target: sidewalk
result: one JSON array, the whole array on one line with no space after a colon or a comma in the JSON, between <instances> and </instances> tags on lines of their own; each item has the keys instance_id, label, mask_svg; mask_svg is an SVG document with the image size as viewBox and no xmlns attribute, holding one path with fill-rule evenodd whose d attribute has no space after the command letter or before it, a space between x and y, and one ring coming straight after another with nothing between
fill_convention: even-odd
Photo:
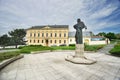
<instances>
[{"instance_id":1,"label":"sidewalk","mask_svg":"<svg viewBox=\"0 0 120 80\"><path fill-rule=\"evenodd\" d=\"M69 51L71 52L52 52L46 53L34 54L30 54L23 56L25 57L12 63L6 67L2 70L0 72L0 80L120 80L120 58L108 55L96 53L85 53L85 56L88 58L96 59L97 61L98 62L92 65L89 65L75 64L65 61L65 58L66 56L71 54L72 56L75 52L73 51Z\"/></svg>"},{"instance_id":2,"label":"sidewalk","mask_svg":"<svg viewBox=\"0 0 120 80\"><path fill-rule=\"evenodd\" d=\"M0 53L7 52L18 51L20 50L18 49L9 49L7 50L0 50Z\"/></svg>"},{"instance_id":3,"label":"sidewalk","mask_svg":"<svg viewBox=\"0 0 120 80\"><path fill-rule=\"evenodd\" d=\"M109 51L113 48L116 43L112 43L114 44L109 44L104 47L101 49L96 52L98 52L106 54L109 54Z\"/></svg>"}]
</instances>

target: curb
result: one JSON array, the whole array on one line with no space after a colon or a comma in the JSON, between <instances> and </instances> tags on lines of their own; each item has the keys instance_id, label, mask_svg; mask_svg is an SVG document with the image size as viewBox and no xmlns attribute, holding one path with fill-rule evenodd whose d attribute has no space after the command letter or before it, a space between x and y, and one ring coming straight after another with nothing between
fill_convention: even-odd
<instances>
[{"instance_id":1,"label":"curb","mask_svg":"<svg viewBox=\"0 0 120 80\"><path fill-rule=\"evenodd\" d=\"M36 51L30 52L33 54L41 53L52 52L51 50L45 50L43 51Z\"/></svg>"},{"instance_id":2,"label":"curb","mask_svg":"<svg viewBox=\"0 0 120 80\"><path fill-rule=\"evenodd\" d=\"M12 62L24 57L24 55L18 55L18 56L5 60L0 63L0 70L9 64L12 63Z\"/></svg>"},{"instance_id":3,"label":"curb","mask_svg":"<svg viewBox=\"0 0 120 80\"><path fill-rule=\"evenodd\" d=\"M43 51L34 51L30 53L35 54L40 53L53 52L64 52L73 51L75 50L45 50Z\"/></svg>"},{"instance_id":4,"label":"curb","mask_svg":"<svg viewBox=\"0 0 120 80\"><path fill-rule=\"evenodd\" d=\"M35 54L42 53L51 52L65 52L74 51L76 50L45 50L43 51L34 51L30 53ZM83 51L86 53L97 53L94 51Z\"/></svg>"}]
</instances>

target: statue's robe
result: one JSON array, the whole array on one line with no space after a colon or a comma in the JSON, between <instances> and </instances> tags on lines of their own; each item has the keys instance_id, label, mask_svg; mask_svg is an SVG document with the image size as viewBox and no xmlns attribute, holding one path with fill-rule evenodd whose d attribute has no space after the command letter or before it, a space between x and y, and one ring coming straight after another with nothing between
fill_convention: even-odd
<instances>
[{"instance_id":1,"label":"statue's robe","mask_svg":"<svg viewBox=\"0 0 120 80\"><path fill-rule=\"evenodd\" d=\"M76 44L83 44L83 40L82 29L85 28L86 28L86 27L83 22L80 22L78 23L73 26L76 30L75 38L76 42Z\"/></svg>"}]
</instances>

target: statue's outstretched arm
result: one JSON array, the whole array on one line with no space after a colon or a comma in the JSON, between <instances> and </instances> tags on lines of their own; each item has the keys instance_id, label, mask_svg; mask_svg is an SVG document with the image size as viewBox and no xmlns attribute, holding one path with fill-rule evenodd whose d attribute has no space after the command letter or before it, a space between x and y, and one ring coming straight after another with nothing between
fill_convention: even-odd
<instances>
[{"instance_id":1,"label":"statue's outstretched arm","mask_svg":"<svg viewBox=\"0 0 120 80\"><path fill-rule=\"evenodd\" d=\"M83 28L87 29L87 27L82 21L83 27Z\"/></svg>"},{"instance_id":2,"label":"statue's outstretched arm","mask_svg":"<svg viewBox=\"0 0 120 80\"><path fill-rule=\"evenodd\" d=\"M74 27L74 29L78 28L75 26L77 25L72 26Z\"/></svg>"}]
</instances>

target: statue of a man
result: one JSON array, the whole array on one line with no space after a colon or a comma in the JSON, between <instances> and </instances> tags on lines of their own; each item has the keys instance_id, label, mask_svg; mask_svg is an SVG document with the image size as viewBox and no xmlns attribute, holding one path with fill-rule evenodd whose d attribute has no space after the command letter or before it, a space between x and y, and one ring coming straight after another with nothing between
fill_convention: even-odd
<instances>
[{"instance_id":1,"label":"statue of a man","mask_svg":"<svg viewBox=\"0 0 120 80\"><path fill-rule=\"evenodd\" d=\"M87 28L83 22L79 19L77 19L77 24L76 24L73 26L76 30L75 38L76 40L76 44L83 44L83 40L82 31L83 28L87 29Z\"/></svg>"}]
</instances>

